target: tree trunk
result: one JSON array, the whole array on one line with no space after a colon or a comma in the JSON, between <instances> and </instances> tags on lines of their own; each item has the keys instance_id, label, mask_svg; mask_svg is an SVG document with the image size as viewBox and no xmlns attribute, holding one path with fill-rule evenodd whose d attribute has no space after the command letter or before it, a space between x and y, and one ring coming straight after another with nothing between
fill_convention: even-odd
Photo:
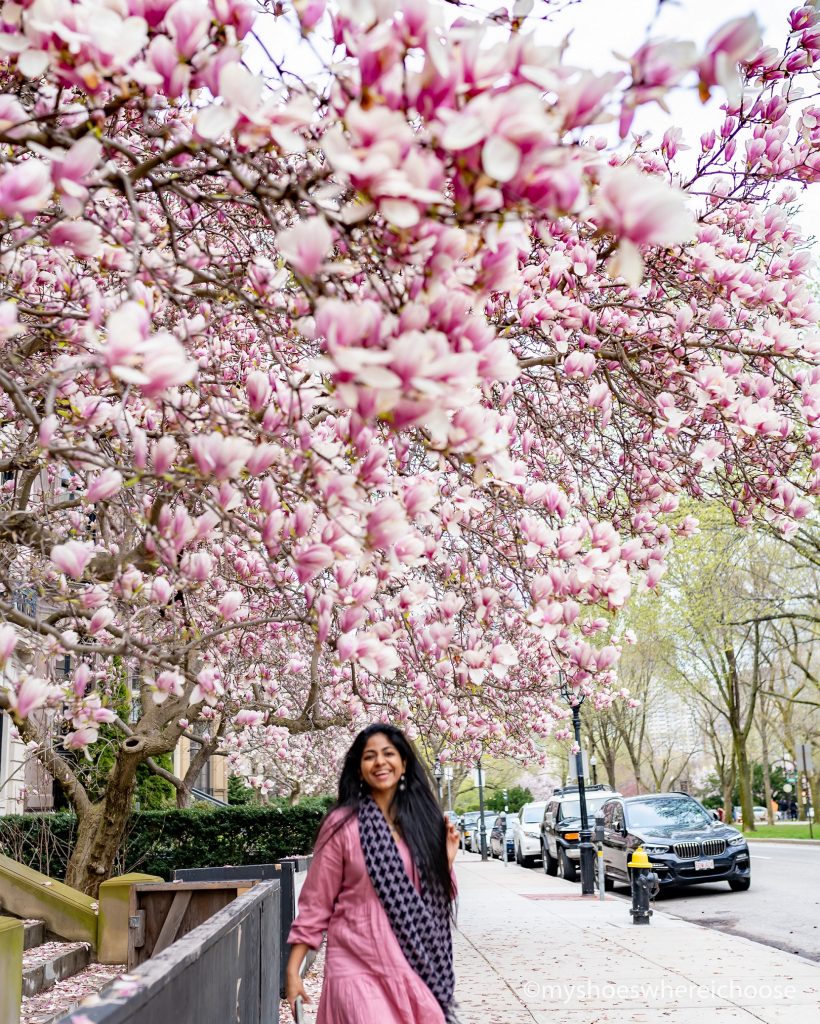
<instances>
[{"instance_id":1,"label":"tree trunk","mask_svg":"<svg viewBox=\"0 0 820 1024\"><path fill-rule=\"evenodd\" d=\"M117 855L120 849L132 808L132 798L135 782L135 774L131 773L130 781L126 778L118 779L119 785L109 785L106 789L106 796L79 817L76 838L66 872L66 884L96 898L101 883L112 876Z\"/></svg>"},{"instance_id":2,"label":"tree trunk","mask_svg":"<svg viewBox=\"0 0 820 1024\"><path fill-rule=\"evenodd\" d=\"M608 783L613 789L617 789L616 782L616 774L615 753L614 751L609 754L605 754L603 758L604 766L606 771Z\"/></svg>"},{"instance_id":3,"label":"tree trunk","mask_svg":"<svg viewBox=\"0 0 820 1024\"><path fill-rule=\"evenodd\" d=\"M190 807L192 799L192 788L183 781L181 785L177 786L176 791L176 805L178 809L185 809Z\"/></svg>"},{"instance_id":4,"label":"tree trunk","mask_svg":"<svg viewBox=\"0 0 820 1024\"><path fill-rule=\"evenodd\" d=\"M772 792L768 742L768 725L765 706L761 702L760 709L760 717L758 729L761 741L761 753L765 803L767 812L767 821L770 826L774 824L775 820L774 812L772 808Z\"/></svg>"},{"instance_id":5,"label":"tree trunk","mask_svg":"<svg viewBox=\"0 0 820 1024\"><path fill-rule=\"evenodd\" d=\"M742 737L735 733L734 740L735 757L737 768L737 775L740 793L740 805L744 831L756 831L753 810L753 800L750 765Z\"/></svg>"},{"instance_id":6,"label":"tree trunk","mask_svg":"<svg viewBox=\"0 0 820 1024\"><path fill-rule=\"evenodd\" d=\"M732 822L734 818L734 806L732 797L734 786L734 779L732 775L728 775L722 782L722 789L724 816L725 822Z\"/></svg>"}]
</instances>

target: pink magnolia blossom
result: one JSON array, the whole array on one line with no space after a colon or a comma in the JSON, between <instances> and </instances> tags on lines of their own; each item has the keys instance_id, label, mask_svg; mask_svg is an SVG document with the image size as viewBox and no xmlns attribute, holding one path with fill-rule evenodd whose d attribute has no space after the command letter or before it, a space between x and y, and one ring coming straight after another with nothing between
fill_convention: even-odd
<instances>
[{"instance_id":1,"label":"pink magnolia blossom","mask_svg":"<svg viewBox=\"0 0 820 1024\"><path fill-rule=\"evenodd\" d=\"M654 245L671 246L688 241L694 236L694 221L685 204L683 195L661 180L642 173L632 166L626 165L609 170L594 201L595 216L600 225L610 229L619 239L638 245Z\"/></svg>"},{"instance_id":2,"label":"pink magnolia blossom","mask_svg":"<svg viewBox=\"0 0 820 1024\"><path fill-rule=\"evenodd\" d=\"M105 629L114 621L115 615L114 611L109 608L101 608L94 613L88 625L89 632L93 635Z\"/></svg>"},{"instance_id":3,"label":"pink magnolia blossom","mask_svg":"<svg viewBox=\"0 0 820 1024\"><path fill-rule=\"evenodd\" d=\"M297 577L300 583L305 583L315 578L333 563L334 557L332 549L325 544L314 543L299 547L294 551L293 558Z\"/></svg>"},{"instance_id":4,"label":"pink magnolia blossom","mask_svg":"<svg viewBox=\"0 0 820 1024\"><path fill-rule=\"evenodd\" d=\"M0 215L6 218L18 217L27 222L33 220L34 216L46 207L51 198L53 189L48 169L44 163L36 159L30 159L7 169L0 176Z\"/></svg>"},{"instance_id":5,"label":"pink magnolia blossom","mask_svg":"<svg viewBox=\"0 0 820 1024\"><path fill-rule=\"evenodd\" d=\"M102 243L101 229L96 225L81 221L63 221L54 227L49 234L49 241L51 245L68 249L79 258L85 258L97 255L100 251Z\"/></svg>"},{"instance_id":6,"label":"pink magnolia blossom","mask_svg":"<svg viewBox=\"0 0 820 1024\"><path fill-rule=\"evenodd\" d=\"M119 471L109 468L89 479L85 500L91 504L102 501L106 501L118 493L122 487L123 481L122 475Z\"/></svg>"},{"instance_id":7,"label":"pink magnolia blossom","mask_svg":"<svg viewBox=\"0 0 820 1024\"><path fill-rule=\"evenodd\" d=\"M234 716L233 721L238 728L244 728L256 726L262 723L265 718L265 714L260 711L248 709L242 709Z\"/></svg>"},{"instance_id":8,"label":"pink magnolia blossom","mask_svg":"<svg viewBox=\"0 0 820 1024\"><path fill-rule=\"evenodd\" d=\"M272 390L268 374L258 370L252 372L248 377L246 381L246 388L249 406L253 412L260 412L268 403Z\"/></svg>"},{"instance_id":9,"label":"pink magnolia blossom","mask_svg":"<svg viewBox=\"0 0 820 1024\"><path fill-rule=\"evenodd\" d=\"M63 740L63 745L66 749L73 750L81 750L91 745L97 741L99 734L99 730L92 725L86 725L76 730L71 731L66 734Z\"/></svg>"},{"instance_id":10,"label":"pink magnolia blossom","mask_svg":"<svg viewBox=\"0 0 820 1024\"><path fill-rule=\"evenodd\" d=\"M241 591L234 590L226 593L219 600L217 606L220 616L228 621L236 618L244 602L244 598Z\"/></svg>"},{"instance_id":11,"label":"pink magnolia blossom","mask_svg":"<svg viewBox=\"0 0 820 1024\"><path fill-rule=\"evenodd\" d=\"M8 301L0 303L0 340L7 340L20 334L23 329L18 320L18 309L16 303Z\"/></svg>"},{"instance_id":12,"label":"pink magnolia blossom","mask_svg":"<svg viewBox=\"0 0 820 1024\"><path fill-rule=\"evenodd\" d=\"M719 84L725 89L729 97L730 103L735 103L740 95L740 80L737 69L738 63L752 59L763 44L756 16L752 14L729 21L711 36L706 45L704 55L698 66L701 81L706 90L711 86Z\"/></svg>"},{"instance_id":13,"label":"pink magnolia blossom","mask_svg":"<svg viewBox=\"0 0 820 1024\"><path fill-rule=\"evenodd\" d=\"M151 581L150 590L150 599L152 603L162 605L167 604L171 597L173 592L173 588L167 579L161 576L157 576Z\"/></svg>"},{"instance_id":14,"label":"pink magnolia blossom","mask_svg":"<svg viewBox=\"0 0 820 1024\"><path fill-rule=\"evenodd\" d=\"M309 278L314 276L320 269L330 251L333 244L333 232L323 217L315 217L309 220L301 221L278 234L277 243L281 254L298 273Z\"/></svg>"},{"instance_id":15,"label":"pink magnolia blossom","mask_svg":"<svg viewBox=\"0 0 820 1024\"><path fill-rule=\"evenodd\" d=\"M178 445L175 439L170 436L165 436L157 441L152 448L151 459L152 468L155 473L160 476L166 473L172 466L178 454Z\"/></svg>"},{"instance_id":16,"label":"pink magnolia blossom","mask_svg":"<svg viewBox=\"0 0 820 1024\"><path fill-rule=\"evenodd\" d=\"M0 666L4 665L11 656L15 648L17 641L17 634L15 628L9 624L5 624L0 627Z\"/></svg>"},{"instance_id":17,"label":"pink magnolia blossom","mask_svg":"<svg viewBox=\"0 0 820 1024\"><path fill-rule=\"evenodd\" d=\"M176 671L167 670L162 672L152 681L148 683L154 704L159 705L167 701L169 697L180 698L184 695L185 681L182 675Z\"/></svg>"},{"instance_id":18,"label":"pink magnolia blossom","mask_svg":"<svg viewBox=\"0 0 820 1024\"><path fill-rule=\"evenodd\" d=\"M211 18L207 8L195 0L178 0L170 8L166 14L164 22L171 38L175 45L180 56L186 59L191 58L207 39Z\"/></svg>"},{"instance_id":19,"label":"pink magnolia blossom","mask_svg":"<svg viewBox=\"0 0 820 1024\"><path fill-rule=\"evenodd\" d=\"M53 564L62 572L76 580L81 578L88 564L93 556L93 547L90 543L71 540L55 546L51 550L50 557Z\"/></svg>"},{"instance_id":20,"label":"pink magnolia blossom","mask_svg":"<svg viewBox=\"0 0 820 1024\"><path fill-rule=\"evenodd\" d=\"M139 382L143 394L149 398L156 397L171 387L189 383L196 375L196 364L187 357L184 349L170 334L160 333L147 340L142 347L142 378Z\"/></svg>"},{"instance_id":21,"label":"pink magnolia blossom","mask_svg":"<svg viewBox=\"0 0 820 1024\"><path fill-rule=\"evenodd\" d=\"M212 433L194 438L191 443L191 452L198 469L204 474L213 477L217 480L228 480L236 478L242 472L252 452L252 444L243 438L225 436L218 433Z\"/></svg>"},{"instance_id":22,"label":"pink magnolia blossom","mask_svg":"<svg viewBox=\"0 0 820 1024\"><path fill-rule=\"evenodd\" d=\"M22 720L28 718L32 712L46 705L51 694L51 688L47 680L24 672L19 682L13 685L8 697L10 710L17 718Z\"/></svg>"}]
</instances>

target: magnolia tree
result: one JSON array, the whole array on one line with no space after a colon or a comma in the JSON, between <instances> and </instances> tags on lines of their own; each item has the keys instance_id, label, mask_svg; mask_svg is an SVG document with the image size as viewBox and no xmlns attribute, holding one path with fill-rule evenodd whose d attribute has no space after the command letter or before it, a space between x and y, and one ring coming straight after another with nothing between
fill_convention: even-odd
<instances>
[{"instance_id":1,"label":"magnolia tree","mask_svg":"<svg viewBox=\"0 0 820 1024\"><path fill-rule=\"evenodd\" d=\"M682 495L726 503L741 524L764 518L788 530L807 513L820 482L820 350L806 248L789 214L798 190L820 176L820 110L800 91L820 54L819 19L811 5L792 12L783 51L764 50L752 17L719 28L701 53L688 43L647 39L617 74L568 66L545 11L497 11L486 21L425 0L302 1L262 12L246 0L36 0L2 4L0 369L2 502L0 517L0 654L7 669L0 700L31 750L62 785L79 818L67 881L92 893L113 867L138 771L189 734L201 744L189 775L172 781L184 797L203 758L217 749L260 788L317 775L317 751L335 756L350 728L373 718L397 721L448 757L470 759L482 750L533 757L538 737L565 729L557 673L601 706L617 698L618 612L633 590L658 585L671 539L697 527L675 510ZM628 134L636 111L681 87L724 98L721 121L688 151L674 128L655 147ZM91 800L77 766L103 729L119 738L103 798ZM264 55L285 21L301 26L303 48L282 65Z\"/></svg>"}]
</instances>

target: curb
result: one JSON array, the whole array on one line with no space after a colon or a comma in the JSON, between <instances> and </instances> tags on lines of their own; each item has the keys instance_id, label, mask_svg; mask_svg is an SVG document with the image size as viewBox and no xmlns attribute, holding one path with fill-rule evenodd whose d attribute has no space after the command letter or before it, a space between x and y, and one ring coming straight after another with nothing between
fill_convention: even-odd
<instances>
[{"instance_id":1,"label":"curb","mask_svg":"<svg viewBox=\"0 0 820 1024\"><path fill-rule=\"evenodd\" d=\"M744 834L747 842L797 845L812 846L820 846L820 839L798 839L794 838L756 837Z\"/></svg>"}]
</instances>

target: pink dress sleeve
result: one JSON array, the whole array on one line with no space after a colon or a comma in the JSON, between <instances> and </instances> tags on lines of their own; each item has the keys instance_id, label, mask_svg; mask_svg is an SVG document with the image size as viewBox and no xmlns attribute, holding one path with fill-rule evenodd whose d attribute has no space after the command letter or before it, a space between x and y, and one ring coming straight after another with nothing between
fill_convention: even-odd
<instances>
[{"instance_id":1,"label":"pink dress sleeve","mask_svg":"<svg viewBox=\"0 0 820 1024\"><path fill-rule=\"evenodd\" d=\"M325 822L317 840L313 858L299 897L298 911L288 935L288 944L304 943L312 949L318 949L321 944L323 934L327 928L343 883L344 863L345 825L339 826L338 816L334 815Z\"/></svg>"}]
</instances>

